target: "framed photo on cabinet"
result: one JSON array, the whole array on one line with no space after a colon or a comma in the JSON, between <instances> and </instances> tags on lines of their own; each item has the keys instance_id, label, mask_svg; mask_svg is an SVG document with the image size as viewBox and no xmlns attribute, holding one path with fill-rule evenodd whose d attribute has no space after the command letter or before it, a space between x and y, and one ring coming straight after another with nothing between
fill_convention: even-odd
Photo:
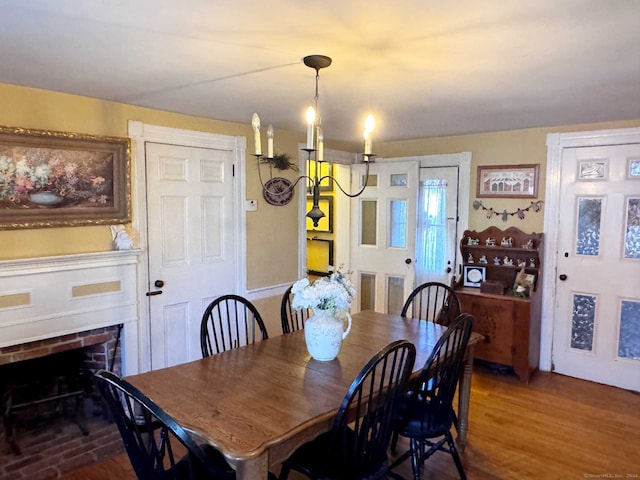
<instances>
[{"instance_id":1,"label":"framed photo on cabinet","mask_svg":"<svg viewBox=\"0 0 640 480\"><path fill-rule=\"evenodd\" d=\"M471 287L475 287L479 288L481 284L486 278L486 267L482 266L470 265L465 265L463 268L463 286Z\"/></svg>"}]
</instances>

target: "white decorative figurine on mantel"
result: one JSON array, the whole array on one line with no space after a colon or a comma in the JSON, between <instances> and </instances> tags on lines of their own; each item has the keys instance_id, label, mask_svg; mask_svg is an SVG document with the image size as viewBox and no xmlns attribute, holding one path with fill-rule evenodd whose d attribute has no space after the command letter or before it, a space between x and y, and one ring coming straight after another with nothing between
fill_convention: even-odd
<instances>
[{"instance_id":1,"label":"white decorative figurine on mantel","mask_svg":"<svg viewBox=\"0 0 640 480\"><path fill-rule=\"evenodd\" d=\"M111 225L112 240L115 250L129 250L133 248L133 242L131 238L125 229L124 225Z\"/></svg>"}]
</instances>

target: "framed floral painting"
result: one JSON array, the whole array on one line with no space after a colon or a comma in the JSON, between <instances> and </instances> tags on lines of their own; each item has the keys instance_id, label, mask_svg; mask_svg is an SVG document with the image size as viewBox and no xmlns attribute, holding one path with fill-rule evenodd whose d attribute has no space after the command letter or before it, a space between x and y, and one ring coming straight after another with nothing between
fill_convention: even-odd
<instances>
[{"instance_id":1,"label":"framed floral painting","mask_svg":"<svg viewBox=\"0 0 640 480\"><path fill-rule=\"evenodd\" d=\"M129 138L91 136L82 134L4 127L0 127L0 230L13 229L126 223L130 221L130 143Z\"/></svg>"}]
</instances>

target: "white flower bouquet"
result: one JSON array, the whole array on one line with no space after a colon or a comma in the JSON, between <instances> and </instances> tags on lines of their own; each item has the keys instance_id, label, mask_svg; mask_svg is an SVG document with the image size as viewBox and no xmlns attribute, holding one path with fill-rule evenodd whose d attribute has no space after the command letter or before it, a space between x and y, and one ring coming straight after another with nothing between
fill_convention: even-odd
<instances>
[{"instance_id":1,"label":"white flower bouquet","mask_svg":"<svg viewBox=\"0 0 640 480\"><path fill-rule=\"evenodd\" d=\"M345 275L336 270L330 277L324 277L317 280L312 283L306 278L300 279L293 285L292 290L294 297L292 303L293 309L301 309L308 308L315 311L318 310L330 311L333 315L348 312L351 306L351 300L356 293L350 281Z\"/></svg>"}]
</instances>

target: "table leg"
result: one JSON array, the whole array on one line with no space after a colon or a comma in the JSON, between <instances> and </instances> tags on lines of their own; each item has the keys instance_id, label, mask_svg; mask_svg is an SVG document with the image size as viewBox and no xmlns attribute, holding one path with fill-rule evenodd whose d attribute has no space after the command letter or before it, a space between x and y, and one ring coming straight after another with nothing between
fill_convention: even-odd
<instances>
[{"instance_id":1,"label":"table leg","mask_svg":"<svg viewBox=\"0 0 640 480\"><path fill-rule=\"evenodd\" d=\"M467 349L464 361L463 368L459 381L458 404L458 410L457 427L458 435L456 441L457 446L460 451L464 451L467 441L469 406L471 390L471 380L473 368L474 346L470 345Z\"/></svg>"},{"instance_id":2,"label":"table leg","mask_svg":"<svg viewBox=\"0 0 640 480\"><path fill-rule=\"evenodd\" d=\"M237 462L234 466L236 470L236 480L268 480L268 452L264 452L261 456L246 460Z\"/></svg>"}]
</instances>

